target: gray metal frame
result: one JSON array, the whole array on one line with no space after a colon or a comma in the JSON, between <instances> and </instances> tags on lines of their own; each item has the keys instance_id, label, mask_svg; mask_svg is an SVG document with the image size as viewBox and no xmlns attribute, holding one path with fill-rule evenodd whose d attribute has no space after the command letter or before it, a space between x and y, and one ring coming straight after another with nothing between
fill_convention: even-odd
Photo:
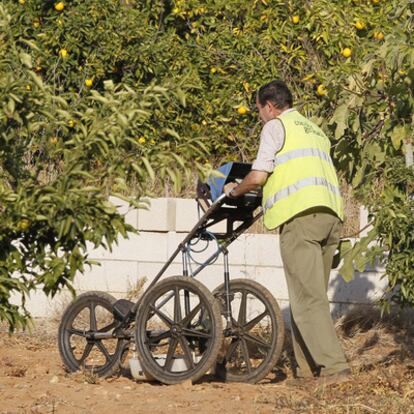
<instances>
[{"instance_id":1,"label":"gray metal frame","mask_svg":"<svg viewBox=\"0 0 414 414\"><path fill-rule=\"evenodd\" d=\"M225 308L225 317L227 322L228 328L232 326L231 315L231 305L229 285L230 281L230 276L228 258L228 246L264 214L262 209L255 214L248 215L236 229L232 229L234 220L229 216L214 219L213 217L228 199L224 193L213 203L207 207L203 215L184 239L179 245L155 277L146 290L148 290L156 284L180 252L182 253L183 261L183 276L195 277L206 267L216 261L220 254L223 254L224 264ZM204 229L223 220L227 220L227 232L223 234L208 233L220 239L217 243L217 250L193 271L191 267L191 260L189 243L200 233L200 229ZM135 315L139 307L142 297L134 304L130 312L130 316ZM172 294L164 299L158 306L162 306L174 296ZM189 313L189 298L185 296L185 303L186 309ZM198 199L199 206L203 209L202 202Z\"/></svg>"}]
</instances>

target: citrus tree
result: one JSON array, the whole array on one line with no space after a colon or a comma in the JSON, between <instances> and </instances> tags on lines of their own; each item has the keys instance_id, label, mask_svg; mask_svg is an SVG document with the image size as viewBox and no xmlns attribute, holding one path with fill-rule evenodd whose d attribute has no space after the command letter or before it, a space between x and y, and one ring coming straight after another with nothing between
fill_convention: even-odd
<instances>
[{"instance_id":1,"label":"citrus tree","mask_svg":"<svg viewBox=\"0 0 414 414\"><path fill-rule=\"evenodd\" d=\"M384 309L389 309L390 303L396 302L402 305L414 305L414 240L413 236L414 224L414 186L413 151L412 147L414 118L414 44L411 34L414 13L407 7L394 10L396 17L404 17L404 23L387 36L383 45L368 55L359 72L349 77L340 95L337 106L330 122L335 128L335 134L338 139L335 151L337 160L347 174L358 196L367 205L372 222L372 227L367 236L363 238L346 254L342 273L347 280L352 277L354 267L361 271L365 270L366 265L382 259L385 263L386 274L389 283L383 302Z\"/></svg>"},{"instance_id":2,"label":"citrus tree","mask_svg":"<svg viewBox=\"0 0 414 414\"><path fill-rule=\"evenodd\" d=\"M393 298L408 304L414 298L412 267L409 257L413 239L405 237L412 225L410 190L411 170L404 163L412 128L412 3L407 0L316 0L310 1L288 0L95 0L85 1L4 0L2 10L1 55L2 133L1 140L2 208L6 218L1 233L11 252L23 260L22 265L7 252L1 263L13 263L4 265L2 307L9 320L15 321L16 310L7 301L14 285L19 292L31 284L45 283L46 274L52 274L44 289L52 293L60 289L87 260L83 242L114 241L118 233L127 231L123 219L111 208L100 218L103 227L87 225L93 206L106 204L110 192L136 201L147 192L148 177L167 179L178 186L189 159L199 171L211 161L252 160L257 150L260 125L254 109L254 92L262 84L275 78L283 78L292 89L297 107L326 130L333 142L335 163L362 202L367 205L374 221L374 231L348 254L342 273L349 279L353 266L362 270L373 257L386 251L389 256L387 271ZM29 240L34 250L45 248L32 263L20 249L22 239ZM61 246L64 233L80 239L79 250ZM50 223L56 249L36 236L48 229ZM46 191L60 191L62 202L45 196ZM372 250L367 249L374 238L381 243ZM31 282L17 277L29 271ZM84 211L83 225L75 222ZM81 207L88 201L91 210Z\"/></svg>"},{"instance_id":3,"label":"citrus tree","mask_svg":"<svg viewBox=\"0 0 414 414\"><path fill-rule=\"evenodd\" d=\"M342 0L338 2L319 0L310 2L265 0L245 1L163 0L141 1L100 0L59 2L36 0L7 1L13 17L12 28L14 35L37 41L40 49L31 51L35 72L51 82L55 91L74 91L83 96L91 89L102 90L107 79L133 86L147 85L156 80L157 85L172 84L186 88L186 108L166 104L166 116L157 118L157 123L148 125L147 135L154 139L159 137L158 126L174 127L177 132L189 136L206 136L207 157L215 156L219 159L252 159L257 149L258 120L253 108L252 93L265 82L277 77L285 79L293 89L298 106L317 119L328 118L334 109L339 91L336 86L345 81L348 75L359 70L358 64L365 59L366 55L379 47L398 20L390 21L389 16L399 3L365 0Z\"/></svg>"},{"instance_id":4,"label":"citrus tree","mask_svg":"<svg viewBox=\"0 0 414 414\"><path fill-rule=\"evenodd\" d=\"M59 92L55 90L54 84L34 71L33 55L41 50L36 42L16 36L12 29L13 19L4 7L0 6L1 47L0 56L0 92L2 105L0 109L0 209L2 218L0 228L0 320L6 320L12 329L26 324L28 315L24 307L25 297L38 287L51 296L64 287L71 288L71 282L78 271L83 272L85 266L94 264L88 259L87 246L111 248L119 235L126 237L133 228L126 223L109 196L126 200L132 206L141 207L140 199L156 175L162 180L168 177L178 185L182 173L197 166L192 157L205 151L199 140L186 140L172 129L159 126L159 142L145 137L150 125L157 125L157 117L165 106L180 107L185 104L184 91L178 87L168 89L154 85L143 88L134 88L107 80L100 91L94 90L84 96L68 87ZM13 293L20 293L22 306L10 302Z\"/></svg>"}]
</instances>

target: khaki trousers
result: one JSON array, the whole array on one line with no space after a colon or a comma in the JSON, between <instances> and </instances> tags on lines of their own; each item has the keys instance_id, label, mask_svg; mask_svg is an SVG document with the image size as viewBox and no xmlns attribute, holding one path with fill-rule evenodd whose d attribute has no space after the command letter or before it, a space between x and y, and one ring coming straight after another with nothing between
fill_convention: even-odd
<instances>
[{"instance_id":1,"label":"khaki trousers","mask_svg":"<svg viewBox=\"0 0 414 414\"><path fill-rule=\"evenodd\" d=\"M307 377L315 375L330 375L349 368L335 331L330 312L327 290L332 261L339 240L341 225L339 218L323 209L312 209L288 221L280 229L280 247L288 288L291 313L292 336L295 358L300 370L299 376Z\"/></svg>"}]
</instances>

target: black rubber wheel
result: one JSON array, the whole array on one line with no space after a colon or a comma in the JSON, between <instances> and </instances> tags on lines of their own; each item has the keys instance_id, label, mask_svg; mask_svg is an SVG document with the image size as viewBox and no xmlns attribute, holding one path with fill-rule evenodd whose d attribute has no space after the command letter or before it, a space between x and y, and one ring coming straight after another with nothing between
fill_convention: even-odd
<instances>
[{"instance_id":1,"label":"black rubber wheel","mask_svg":"<svg viewBox=\"0 0 414 414\"><path fill-rule=\"evenodd\" d=\"M222 342L222 324L220 308L218 303L208 289L198 281L189 277L175 276L163 280L155 285L144 294L137 312L135 337L137 349L143 371L147 373L153 378L165 384L176 384L186 380L197 381L214 365Z\"/></svg>"},{"instance_id":2,"label":"black rubber wheel","mask_svg":"<svg viewBox=\"0 0 414 414\"><path fill-rule=\"evenodd\" d=\"M225 381L234 382L256 383L266 377L275 365L281 355L284 339L284 323L281 311L274 297L265 287L254 281L246 279L233 279L230 284L233 329L225 329L222 348L217 363L215 372L217 377ZM225 306L224 285L221 285L214 290L213 294L221 305L224 314ZM249 310L249 303L254 302L254 312Z\"/></svg>"},{"instance_id":3,"label":"black rubber wheel","mask_svg":"<svg viewBox=\"0 0 414 414\"><path fill-rule=\"evenodd\" d=\"M112 306L116 299L112 296L104 292L92 291L79 295L67 308L63 314L58 333L58 347L63 363L69 372L84 370L101 377L107 377L116 373L120 368L122 356L128 341L116 338L98 339L91 338L91 334L111 332L118 323L114 318L112 311Z\"/></svg>"}]
</instances>

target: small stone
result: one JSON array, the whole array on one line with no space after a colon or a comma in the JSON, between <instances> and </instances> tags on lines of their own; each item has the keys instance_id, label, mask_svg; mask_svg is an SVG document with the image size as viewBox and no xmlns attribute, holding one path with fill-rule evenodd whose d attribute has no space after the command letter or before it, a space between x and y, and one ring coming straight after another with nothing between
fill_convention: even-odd
<instances>
[{"instance_id":1,"label":"small stone","mask_svg":"<svg viewBox=\"0 0 414 414\"><path fill-rule=\"evenodd\" d=\"M51 384L55 384L59 383L59 379L58 376L54 375L56 376L51 377L53 378L48 382Z\"/></svg>"},{"instance_id":2,"label":"small stone","mask_svg":"<svg viewBox=\"0 0 414 414\"><path fill-rule=\"evenodd\" d=\"M189 380L191 379L187 380L179 384L181 388L184 388L182 389L188 390L193 389L193 385L191 380Z\"/></svg>"},{"instance_id":3,"label":"small stone","mask_svg":"<svg viewBox=\"0 0 414 414\"><path fill-rule=\"evenodd\" d=\"M26 384L25 384L20 383L16 384L12 387L14 388L21 389L28 388L28 385Z\"/></svg>"}]
</instances>

